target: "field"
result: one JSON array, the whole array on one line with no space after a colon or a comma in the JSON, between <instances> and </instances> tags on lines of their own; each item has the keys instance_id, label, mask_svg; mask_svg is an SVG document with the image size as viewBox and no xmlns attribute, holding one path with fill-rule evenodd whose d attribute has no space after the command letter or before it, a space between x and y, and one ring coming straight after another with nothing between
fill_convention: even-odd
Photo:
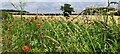
<instances>
[{"instance_id":1,"label":"field","mask_svg":"<svg viewBox=\"0 0 120 54\"><path fill-rule=\"evenodd\" d=\"M13 18L9 18L2 20L2 34L1 38L3 46L2 47L2 51L5 52L27 52L25 53L32 52L111 52L115 53L116 52L120 52L119 50L120 50L120 30L119 30L120 28L118 24L119 24L119 16L115 16L111 15L110 16L106 15L102 16L104 15L98 16L100 15L81 15L77 17L77 15L72 15L69 17L63 17L62 15L58 16L45 16L23 15L22 21L19 15L15 15Z\"/></svg>"},{"instance_id":2,"label":"field","mask_svg":"<svg viewBox=\"0 0 120 54\"><path fill-rule=\"evenodd\" d=\"M88 15L87 17L90 17L87 19L92 20L97 20L99 17L100 20L104 20L103 17L105 16L93 15ZM71 20L73 18L78 17L75 19L80 18L87 18L85 17L87 16L79 15L80 16L76 15L71 15L69 19L67 20ZM52 16L50 15L46 15L48 16L44 15L38 15L39 18L50 18ZM55 19L56 18L60 19L61 16L65 21L67 19L63 17L65 16L60 15L56 16L57 15L53 15ZM35 17L37 15L23 15L23 17L28 18ZM120 16L114 16L114 18L117 24L118 24L118 23L120 20L119 21ZM20 15L14 15L15 18L20 18ZM107 19L110 20L110 18ZM110 17L110 16L109 15L109 17Z\"/></svg>"}]
</instances>

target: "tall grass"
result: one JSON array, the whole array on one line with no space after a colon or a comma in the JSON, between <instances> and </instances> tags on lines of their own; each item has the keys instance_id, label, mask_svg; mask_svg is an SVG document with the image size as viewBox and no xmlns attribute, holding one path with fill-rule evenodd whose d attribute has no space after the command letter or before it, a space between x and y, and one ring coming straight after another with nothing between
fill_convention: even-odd
<instances>
[{"instance_id":1,"label":"tall grass","mask_svg":"<svg viewBox=\"0 0 120 54\"><path fill-rule=\"evenodd\" d=\"M35 18L37 19L34 19L33 17L22 19L23 18L21 13L21 20L18 18L11 18L13 17L7 18L2 20L2 44L3 44L2 48L3 52L115 52L120 52L120 46L119 48L120 42L120 32L119 27L115 20L114 19L114 15L110 15L110 17L107 16L109 15L100 15L104 17L98 18L96 16L97 20L89 20L78 16L74 18L72 17L71 17L68 19L64 19L66 18L64 17L55 18L54 16L49 17L51 18L43 17L43 18L38 16L38 14ZM24 51L22 48L22 46L28 46L29 48L29 50L28 51ZM40 28L36 27L37 24L41 25L40 26ZM23 11L23 7L21 10ZM109 19L111 20L108 20Z\"/></svg>"},{"instance_id":2,"label":"tall grass","mask_svg":"<svg viewBox=\"0 0 120 54\"><path fill-rule=\"evenodd\" d=\"M2 26L3 30L2 33L2 37L4 37L4 40L2 41L3 45L2 50L3 48L3 52L23 52L22 48L21 47L25 45L29 46L29 48L30 48L28 52L119 52L120 48L119 46L120 44L120 33L118 25L115 21L114 18L115 17L111 15L110 19L108 22L108 17L104 17L104 20L96 20L92 21L92 20L86 23L82 20L78 18L74 18L78 20L77 21L71 20L72 21L67 21L60 17L59 19L57 18L38 18L38 20L34 20L34 18L27 18L33 22L26 22L27 19L23 20L23 21L19 19L9 19L3 20L5 21ZM36 28L36 24L41 24L41 26L40 28ZM13 26L10 26L11 25Z\"/></svg>"}]
</instances>

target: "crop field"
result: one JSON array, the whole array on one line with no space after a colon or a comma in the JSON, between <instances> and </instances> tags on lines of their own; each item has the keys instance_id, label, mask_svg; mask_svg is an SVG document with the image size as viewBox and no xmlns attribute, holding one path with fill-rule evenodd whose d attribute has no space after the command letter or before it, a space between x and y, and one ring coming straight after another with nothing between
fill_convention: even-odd
<instances>
[{"instance_id":1,"label":"crop field","mask_svg":"<svg viewBox=\"0 0 120 54\"><path fill-rule=\"evenodd\" d=\"M83 15L83 16L81 15L77 17L77 15L72 15L69 17L63 17L62 15L58 16L50 16L30 15L23 15L22 19L18 16L20 15L16 15L12 18L3 19L2 22L2 34L1 38L2 42L2 52L23 52L27 53L32 52L115 52L120 52L119 49L120 51L120 26L118 25L119 20L119 16L111 16L113 15L107 16L108 15L96 16L92 15L92 16Z\"/></svg>"},{"instance_id":2,"label":"crop field","mask_svg":"<svg viewBox=\"0 0 120 54\"><path fill-rule=\"evenodd\" d=\"M100 20L105 20L102 18L106 16L94 15L70 15L69 19L67 20L70 20L74 18L78 19L85 19L86 17L90 20L95 20L99 19ZM51 18L51 15L38 15L39 18ZM60 19L61 16L65 21L67 19L63 17L65 16L59 15L55 16L57 15L53 15L54 19L56 19L54 18ZM28 18L35 17L37 15L23 15L24 18ZM114 18L117 24L119 21L120 16L114 16ZM20 15L13 15L15 19L16 18L20 18ZM107 16L109 17L108 19L109 21L111 16ZM76 17L77 17L78 18L76 18Z\"/></svg>"}]
</instances>

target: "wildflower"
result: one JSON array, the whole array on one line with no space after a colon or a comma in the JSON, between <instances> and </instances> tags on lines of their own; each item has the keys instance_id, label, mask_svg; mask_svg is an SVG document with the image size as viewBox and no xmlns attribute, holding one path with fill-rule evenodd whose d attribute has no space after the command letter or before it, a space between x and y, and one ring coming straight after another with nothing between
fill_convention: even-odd
<instances>
[{"instance_id":1,"label":"wildflower","mask_svg":"<svg viewBox=\"0 0 120 54\"><path fill-rule=\"evenodd\" d=\"M22 46L22 50L27 51L29 50L29 47L27 46Z\"/></svg>"},{"instance_id":2,"label":"wildflower","mask_svg":"<svg viewBox=\"0 0 120 54\"><path fill-rule=\"evenodd\" d=\"M54 24L57 24L57 22L54 22Z\"/></svg>"},{"instance_id":3,"label":"wildflower","mask_svg":"<svg viewBox=\"0 0 120 54\"><path fill-rule=\"evenodd\" d=\"M2 42L4 39L4 37L1 37Z\"/></svg>"},{"instance_id":4,"label":"wildflower","mask_svg":"<svg viewBox=\"0 0 120 54\"><path fill-rule=\"evenodd\" d=\"M26 22L29 22L29 19L27 19Z\"/></svg>"},{"instance_id":5,"label":"wildflower","mask_svg":"<svg viewBox=\"0 0 120 54\"><path fill-rule=\"evenodd\" d=\"M55 17L53 16L52 14L51 19Z\"/></svg>"},{"instance_id":6,"label":"wildflower","mask_svg":"<svg viewBox=\"0 0 120 54\"><path fill-rule=\"evenodd\" d=\"M12 23L11 24L10 22L9 27L12 27Z\"/></svg>"},{"instance_id":7,"label":"wildflower","mask_svg":"<svg viewBox=\"0 0 120 54\"><path fill-rule=\"evenodd\" d=\"M32 22L32 20L29 21Z\"/></svg>"},{"instance_id":8,"label":"wildflower","mask_svg":"<svg viewBox=\"0 0 120 54\"><path fill-rule=\"evenodd\" d=\"M41 25L40 24L36 24L36 27L39 28L40 28Z\"/></svg>"},{"instance_id":9,"label":"wildflower","mask_svg":"<svg viewBox=\"0 0 120 54\"><path fill-rule=\"evenodd\" d=\"M9 27L7 31L10 31L10 29Z\"/></svg>"},{"instance_id":10,"label":"wildflower","mask_svg":"<svg viewBox=\"0 0 120 54\"><path fill-rule=\"evenodd\" d=\"M66 20L66 22L69 22L69 20Z\"/></svg>"},{"instance_id":11,"label":"wildflower","mask_svg":"<svg viewBox=\"0 0 120 54\"><path fill-rule=\"evenodd\" d=\"M50 16L47 17L50 18Z\"/></svg>"},{"instance_id":12,"label":"wildflower","mask_svg":"<svg viewBox=\"0 0 120 54\"><path fill-rule=\"evenodd\" d=\"M33 18L36 20L39 18L36 16Z\"/></svg>"},{"instance_id":13,"label":"wildflower","mask_svg":"<svg viewBox=\"0 0 120 54\"><path fill-rule=\"evenodd\" d=\"M86 19L85 18L84 23L88 23L88 20Z\"/></svg>"},{"instance_id":14,"label":"wildflower","mask_svg":"<svg viewBox=\"0 0 120 54\"><path fill-rule=\"evenodd\" d=\"M94 23L96 21L93 20L90 22Z\"/></svg>"},{"instance_id":15,"label":"wildflower","mask_svg":"<svg viewBox=\"0 0 120 54\"><path fill-rule=\"evenodd\" d=\"M30 36L28 35L30 34L26 34L26 37Z\"/></svg>"}]
</instances>

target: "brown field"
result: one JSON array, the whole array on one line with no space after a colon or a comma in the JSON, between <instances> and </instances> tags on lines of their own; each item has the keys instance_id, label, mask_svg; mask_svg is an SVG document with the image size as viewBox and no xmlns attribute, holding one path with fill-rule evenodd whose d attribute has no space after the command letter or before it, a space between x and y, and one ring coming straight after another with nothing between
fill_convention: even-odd
<instances>
[{"instance_id":1,"label":"brown field","mask_svg":"<svg viewBox=\"0 0 120 54\"><path fill-rule=\"evenodd\" d=\"M103 18L104 16L99 16L99 15L89 15L87 16L89 20L103 20ZM70 17L69 20L71 20L71 19L76 18L74 21L78 20L79 19L79 20L82 20L86 18L85 16L79 15L79 16L78 15L72 15ZM51 15L38 15L38 18L50 18L51 17ZM115 19L116 23L118 23L119 24L120 23L120 16L114 16L114 19ZM23 15L24 18L32 18L32 17L35 17L36 15ZM60 19L60 17L63 18L66 20L64 17L64 16L60 15L59 16L55 16L54 14L53 18ZM20 15L13 15L15 18L20 18ZM108 20L110 20L111 16L110 15ZM76 17L77 17L77 18Z\"/></svg>"}]
</instances>

